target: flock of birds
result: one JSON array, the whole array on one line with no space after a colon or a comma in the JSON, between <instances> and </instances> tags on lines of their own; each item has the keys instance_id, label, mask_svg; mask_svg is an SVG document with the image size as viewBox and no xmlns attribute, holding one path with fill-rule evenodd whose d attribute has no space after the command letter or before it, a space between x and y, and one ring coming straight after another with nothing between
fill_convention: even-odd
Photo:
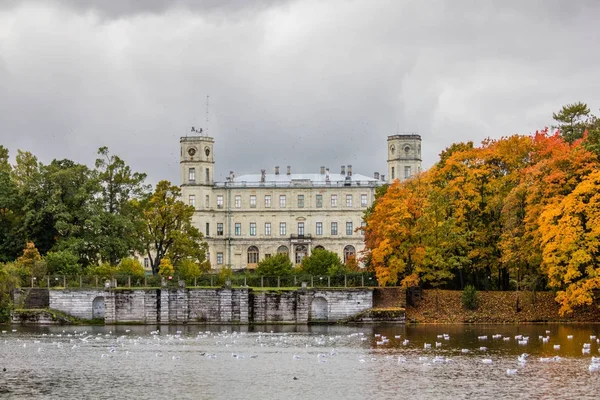
<instances>
[{"instance_id":1,"label":"flock of birds","mask_svg":"<svg viewBox=\"0 0 600 400\"><path fill-rule=\"evenodd\" d=\"M369 356L359 354L358 363L375 362L381 354L387 360L392 360L399 364L407 363L412 353L418 351L419 347L413 346L410 340L398 335L393 336L393 346L389 346L391 339L377 332L372 336L359 332L342 335L313 335L307 343L306 335L268 332L260 332L256 334L222 331L217 332L209 331L198 332L195 336L184 335L181 330L171 334L163 334L158 330L152 331L149 335L139 336L127 329L121 335L113 332L92 334L85 331L46 333L28 338L24 336L18 336L16 341L20 347L37 346L38 353L53 349L64 349L76 351L83 346L106 349L99 356L103 359L123 355L127 357L133 355L137 346L142 345L147 356L151 348L154 357L159 358L179 349L168 345L179 344L198 355L207 359L227 356L231 350L231 358L239 360L258 358L261 351L245 354L235 351L236 348L262 347L273 348L280 350L287 349L293 360L309 359L315 356L317 363L325 363L332 357L339 355L336 346L344 346L355 341L364 342L371 350L373 343L376 349L400 348L404 347L411 350L400 355L391 355L376 351L370 352ZM481 357L480 362L484 364L495 364L494 360L489 356L488 347L483 345L491 339L486 335L478 336L479 347L457 349L450 346L450 334L439 334L434 341L424 343L419 355L411 358L425 365L448 364L454 361L450 356L458 354L474 358ZM600 345L600 339L591 334L588 342L584 343L581 350L582 356L590 355L589 372L600 372L600 358L591 355L593 343ZM490 336L492 341L510 342L514 340L520 346L529 345L530 337L522 335L508 336L495 334ZM525 352L516 357L516 367L522 367L534 360ZM544 363L559 362L564 359L558 355L551 357L539 357L536 361ZM550 345L550 331L546 331L546 335L538 335L539 342ZM507 368L506 375L517 375L519 368ZM185 353L179 352L170 356L173 361L178 361ZM552 344L552 350L556 352L561 350L561 344ZM435 349L442 349L446 355L435 355ZM254 342L251 346L247 345L251 334ZM7 330L1 330L2 335L11 335ZM568 335L566 340L573 341L573 335ZM230 351L224 351L223 348L232 347ZM263 352L261 358L271 353ZM4 344L12 343L5 339ZM11 333L18 333L15 328ZM302 347L309 350L300 351ZM322 350L330 347L329 351ZM318 350L307 349L313 347Z\"/></svg>"}]
</instances>

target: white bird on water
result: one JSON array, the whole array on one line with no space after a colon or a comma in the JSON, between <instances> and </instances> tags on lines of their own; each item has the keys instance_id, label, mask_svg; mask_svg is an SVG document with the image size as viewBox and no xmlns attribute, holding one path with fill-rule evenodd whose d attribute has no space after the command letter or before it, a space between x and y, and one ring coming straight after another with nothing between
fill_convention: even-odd
<instances>
[{"instance_id":1,"label":"white bird on water","mask_svg":"<svg viewBox=\"0 0 600 400\"><path fill-rule=\"evenodd\" d=\"M519 356L518 357L518 362L523 363L525 363L527 361L527 357L530 356L526 353L524 353Z\"/></svg>"},{"instance_id":2,"label":"white bird on water","mask_svg":"<svg viewBox=\"0 0 600 400\"><path fill-rule=\"evenodd\" d=\"M517 373L517 369L507 369L506 374L509 375L516 375Z\"/></svg>"}]
</instances>

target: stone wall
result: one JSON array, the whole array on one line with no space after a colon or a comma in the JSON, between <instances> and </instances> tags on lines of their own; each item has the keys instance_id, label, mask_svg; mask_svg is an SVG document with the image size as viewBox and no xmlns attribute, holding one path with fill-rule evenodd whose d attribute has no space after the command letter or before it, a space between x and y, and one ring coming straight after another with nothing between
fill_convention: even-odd
<instances>
[{"instance_id":1,"label":"stone wall","mask_svg":"<svg viewBox=\"0 0 600 400\"><path fill-rule=\"evenodd\" d=\"M292 323L305 324L311 322L336 322L373 307L373 290L361 289L328 290L262 291L254 291L250 289L188 289L129 290L50 290L50 308L59 310L79 318L89 319L102 315L106 323L180 324L187 323Z\"/></svg>"},{"instance_id":2,"label":"stone wall","mask_svg":"<svg viewBox=\"0 0 600 400\"><path fill-rule=\"evenodd\" d=\"M97 290L49 290L49 308L58 310L78 318L87 319L93 319L93 302L95 298L104 296L106 300L106 293L108 292Z\"/></svg>"}]
</instances>

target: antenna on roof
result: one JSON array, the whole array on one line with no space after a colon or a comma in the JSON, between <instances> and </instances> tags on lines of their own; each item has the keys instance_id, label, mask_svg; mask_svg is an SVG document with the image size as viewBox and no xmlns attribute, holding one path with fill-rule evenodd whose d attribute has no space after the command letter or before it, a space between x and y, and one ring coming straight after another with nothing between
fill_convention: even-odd
<instances>
[{"instance_id":1,"label":"antenna on roof","mask_svg":"<svg viewBox=\"0 0 600 400\"><path fill-rule=\"evenodd\" d=\"M207 95L206 102L206 123L205 128L208 133L209 114L209 95ZM208 134L207 135L208 137Z\"/></svg>"}]
</instances>

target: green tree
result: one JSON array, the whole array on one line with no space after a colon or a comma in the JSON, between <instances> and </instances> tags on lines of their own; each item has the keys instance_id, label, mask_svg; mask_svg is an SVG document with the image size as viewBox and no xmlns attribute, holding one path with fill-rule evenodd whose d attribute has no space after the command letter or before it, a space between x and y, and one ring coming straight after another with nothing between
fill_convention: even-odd
<instances>
[{"instance_id":1,"label":"green tree","mask_svg":"<svg viewBox=\"0 0 600 400\"><path fill-rule=\"evenodd\" d=\"M98 199L102 211L99 215L98 221L99 227L96 238L101 244L99 250L101 259L115 265L119 263L122 258L126 257L136 251L142 251L143 247L139 235L135 234L142 222L140 210L134 206L133 200L139 200L144 198L148 195L149 185L143 185L146 175L142 173L132 172L130 167L119 157L115 155L111 155L107 147L101 147L98 151L99 158L95 162L95 173L100 186L100 195Z\"/></svg>"},{"instance_id":2,"label":"green tree","mask_svg":"<svg viewBox=\"0 0 600 400\"><path fill-rule=\"evenodd\" d=\"M336 253L325 249L315 249L310 256L303 258L301 266L303 272L312 275L324 275L335 274L341 271L345 271L345 267Z\"/></svg>"},{"instance_id":3,"label":"green tree","mask_svg":"<svg viewBox=\"0 0 600 400\"><path fill-rule=\"evenodd\" d=\"M9 153L7 149L0 145L0 262L14 260L23 246L16 233L18 227L19 227L21 219L20 205L21 201L18 195L18 189L12 175L12 168L8 161Z\"/></svg>"},{"instance_id":4,"label":"green tree","mask_svg":"<svg viewBox=\"0 0 600 400\"><path fill-rule=\"evenodd\" d=\"M0 263L0 324L8 321L10 317L11 303L11 294L14 289L18 287L19 283L19 277L13 264L6 264Z\"/></svg>"},{"instance_id":5,"label":"green tree","mask_svg":"<svg viewBox=\"0 0 600 400\"><path fill-rule=\"evenodd\" d=\"M553 114L553 118L558 124L554 127L559 129L562 136L567 143L573 143L575 140L583 138L586 129L588 124L588 120L590 116L590 110L586 103L580 102L576 102L576 103L564 105L559 112Z\"/></svg>"},{"instance_id":6,"label":"green tree","mask_svg":"<svg viewBox=\"0 0 600 400\"><path fill-rule=\"evenodd\" d=\"M167 256L175 263L187 258L200 264L209 263L206 259L207 245L198 229L192 225L192 218L194 211L194 207L187 205L180 200L180 189L176 186L171 185L169 181L162 181L157 184L154 194L148 200L141 203L145 227L142 232L142 240L154 274L158 273L161 260Z\"/></svg>"},{"instance_id":7,"label":"green tree","mask_svg":"<svg viewBox=\"0 0 600 400\"><path fill-rule=\"evenodd\" d=\"M293 265L287 253L280 253L279 254L264 259L259 262L257 267L255 271L256 274L266 276L286 276L292 274L293 270Z\"/></svg>"}]
</instances>

